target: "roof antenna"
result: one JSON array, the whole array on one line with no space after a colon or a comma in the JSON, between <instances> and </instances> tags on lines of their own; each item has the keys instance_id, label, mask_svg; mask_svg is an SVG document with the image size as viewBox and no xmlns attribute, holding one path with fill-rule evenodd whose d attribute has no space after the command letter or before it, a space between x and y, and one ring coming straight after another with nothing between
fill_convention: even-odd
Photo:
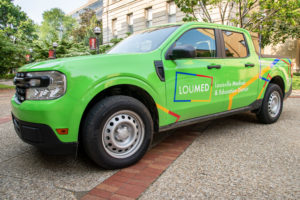
<instances>
[{"instance_id":1,"label":"roof antenna","mask_svg":"<svg viewBox=\"0 0 300 200\"><path fill-rule=\"evenodd\" d=\"M259 28L259 57L260 71L260 76L261 74L261 44L262 42L261 40L262 36L261 38L262 33L261 35L262 27L262 26L260 23Z\"/></svg>"},{"instance_id":2,"label":"roof antenna","mask_svg":"<svg viewBox=\"0 0 300 200\"><path fill-rule=\"evenodd\" d=\"M261 56L262 42L262 23L265 16L265 14L262 14L262 17L260 18L259 33L259 61L260 69L259 76L261 79L261 58L262 54Z\"/></svg>"}]
</instances>

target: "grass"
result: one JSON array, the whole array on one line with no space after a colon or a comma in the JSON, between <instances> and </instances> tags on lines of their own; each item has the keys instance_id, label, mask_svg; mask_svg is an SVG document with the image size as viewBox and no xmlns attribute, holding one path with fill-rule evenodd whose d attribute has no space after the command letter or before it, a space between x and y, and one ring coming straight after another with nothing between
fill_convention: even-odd
<instances>
[{"instance_id":1,"label":"grass","mask_svg":"<svg viewBox=\"0 0 300 200\"><path fill-rule=\"evenodd\" d=\"M13 89L16 87L14 86L10 86L2 84L0 84L0 90L3 89Z\"/></svg>"},{"instance_id":2,"label":"grass","mask_svg":"<svg viewBox=\"0 0 300 200\"><path fill-rule=\"evenodd\" d=\"M293 80L293 87L292 85L293 90L300 90L300 73L299 75L294 73Z\"/></svg>"},{"instance_id":3,"label":"grass","mask_svg":"<svg viewBox=\"0 0 300 200\"><path fill-rule=\"evenodd\" d=\"M5 74L3 75L4 74L0 75L0 79L13 79L15 76L15 74Z\"/></svg>"}]
</instances>

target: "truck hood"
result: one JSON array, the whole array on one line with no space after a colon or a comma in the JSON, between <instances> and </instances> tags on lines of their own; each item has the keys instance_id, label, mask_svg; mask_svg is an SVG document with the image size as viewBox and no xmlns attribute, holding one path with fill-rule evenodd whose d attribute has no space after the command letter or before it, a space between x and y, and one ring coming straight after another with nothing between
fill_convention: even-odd
<instances>
[{"instance_id":1,"label":"truck hood","mask_svg":"<svg viewBox=\"0 0 300 200\"><path fill-rule=\"evenodd\" d=\"M135 55L133 54L102 54L100 55L84 56L65 58L56 59L39 62L28 64L18 69L19 72L34 71L47 71L52 70L65 71L65 69L68 71L72 69L72 68L76 68L85 66L85 68L92 65L96 65L100 67L103 66L107 66L107 63L109 63L113 62L117 60L118 62L122 63L122 60L128 60L128 57L133 56Z\"/></svg>"}]
</instances>

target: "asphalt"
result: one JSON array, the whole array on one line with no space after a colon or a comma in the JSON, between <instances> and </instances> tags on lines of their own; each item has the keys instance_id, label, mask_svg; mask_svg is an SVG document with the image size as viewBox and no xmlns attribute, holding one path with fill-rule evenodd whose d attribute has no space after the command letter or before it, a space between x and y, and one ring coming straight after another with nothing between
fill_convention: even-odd
<instances>
[{"instance_id":1,"label":"asphalt","mask_svg":"<svg viewBox=\"0 0 300 200\"><path fill-rule=\"evenodd\" d=\"M35 148L21 141L15 132L11 121L0 125L0 199L79 199L96 186L103 181L114 174L118 170L103 170L98 167L80 150L77 155L61 156L48 155L44 154ZM5 117L10 116L10 100L14 92L13 90L3 91L0 90L0 119ZM165 134L156 135L154 139L154 145L158 143L171 133L163 133Z\"/></svg>"},{"instance_id":2,"label":"asphalt","mask_svg":"<svg viewBox=\"0 0 300 200\"><path fill-rule=\"evenodd\" d=\"M283 113L279 121L271 125L258 124L254 116L248 113L211 121L205 124L206 129L203 130L203 123L189 128L199 135L193 143L142 195L139 199L300 199L300 110L300 98L292 98L285 101ZM67 156L52 156L43 154L33 147L22 142L16 135L11 122L0 124L0 199L79 199L98 184L115 173L117 171L109 171L100 169L95 165L81 152L77 157L73 155ZM7 93L0 90L0 119L10 115L9 101L13 92ZM166 134L155 140L157 144Z\"/></svg>"},{"instance_id":3,"label":"asphalt","mask_svg":"<svg viewBox=\"0 0 300 200\"><path fill-rule=\"evenodd\" d=\"M2 84L11 86L15 85L13 83L13 80L11 79L0 79L0 84Z\"/></svg>"},{"instance_id":4,"label":"asphalt","mask_svg":"<svg viewBox=\"0 0 300 200\"><path fill-rule=\"evenodd\" d=\"M265 125L259 124L253 114L247 113L212 121L204 132L198 132L199 135L192 145L182 154L142 196L140 200L153 199L300 199L300 98L296 99L288 99L285 103L283 112L281 118L277 123L270 125Z\"/></svg>"}]
</instances>

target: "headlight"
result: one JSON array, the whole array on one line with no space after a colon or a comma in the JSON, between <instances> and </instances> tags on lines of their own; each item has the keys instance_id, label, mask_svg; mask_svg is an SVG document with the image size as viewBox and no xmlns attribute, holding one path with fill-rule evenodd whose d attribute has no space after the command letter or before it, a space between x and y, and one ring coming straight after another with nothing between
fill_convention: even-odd
<instances>
[{"instance_id":1,"label":"headlight","mask_svg":"<svg viewBox=\"0 0 300 200\"><path fill-rule=\"evenodd\" d=\"M43 72L32 72L26 73L26 77L30 78L31 76L32 78L29 82L29 86L26 90L26 100L49 100L58 98L64 95L66 91L66 79L65 75L57 71L47 71ZM49 83L47 87L39 87L41 84L41 79L37 78L36 80L34 77L49 77Z\"/></svg>"}]
</instances>

